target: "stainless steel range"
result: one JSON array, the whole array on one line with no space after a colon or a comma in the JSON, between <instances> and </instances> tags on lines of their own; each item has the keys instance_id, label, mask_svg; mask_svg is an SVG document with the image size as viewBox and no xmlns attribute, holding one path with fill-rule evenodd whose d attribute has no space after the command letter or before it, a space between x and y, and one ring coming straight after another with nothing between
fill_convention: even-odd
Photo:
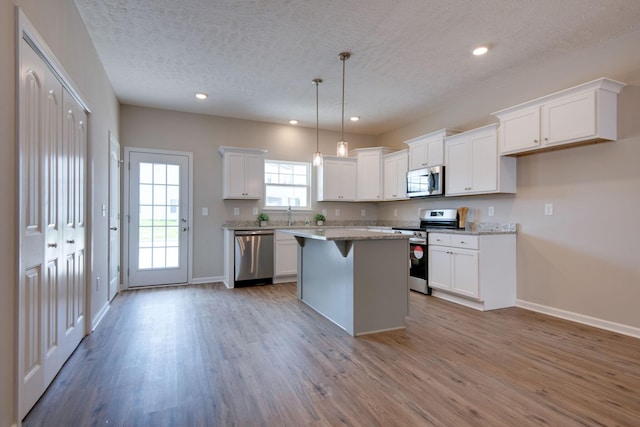
<instances>
[{"instance_id":1,"label":"stainless steel range","mask_svg":"<svg viewBox=\"0 0 640 427\"><path fill-rule=\"evenodd\" d=\"M429 295L431 295L431 289L428 285L428 277L427 244L428 240L427 235L429 231L449 228L449 229L458 227L457 209L439 209L433 210L425 209L421 209L419 214L420 226L415 228L407 227L394 227L395 232L413 236L409 240L409 250L410 264L409 285L410 289Z\"/></svg>"}]
</instances>

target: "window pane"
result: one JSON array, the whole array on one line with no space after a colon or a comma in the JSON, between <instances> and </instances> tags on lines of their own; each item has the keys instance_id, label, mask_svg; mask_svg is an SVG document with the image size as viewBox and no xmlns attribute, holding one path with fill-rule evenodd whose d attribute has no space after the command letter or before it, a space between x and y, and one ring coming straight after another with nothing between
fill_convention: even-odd
<instances>
[{"instance_id":1,"label":"window pane","mask_svg":"<svg viewBox=\"0 0 640 427\"><path fill-rule=\"evenodd\" d=\"M167 247L166 250L166 266L167 268L172 267L179 267L179 251L177 247Z\"/></svg>"},{"instance_id":2,"label":"window pane","mask_svg":"<svg viewBox=\"0 0 640 427\"><path fill-rule=\"evenodd\" d=\"M140 163L140 177L139 182L149 184L153 183L153 165L150 163Z\"/></svg>"},{"instance_id":3,"label":"window pane","mask_svg":"<svg viewBox=\"0 0 640 427\"><path fill-rule=\"evenodd\" d=\"M180 180L179 175L180 167L177 165L167 165L167 176L166 183L169 184L174 185L178 185L180 184Z\"/></svg>"},{"instance_id":4,"label":"window pane","mask_svg":"<svg viewBox=\"0 0 640 427\"><path fill-rule=\"evenodd\" d=\"M139 188L140 192L139 197L139 201L140 205L149 205L153 204L153 198L152 200L153 194L153 185L150 185L140 184Z\"/></svg>"},{"instance_id":5,"label":"window pane","mask_svg":"<svg viewBox=\"0 0 640 427\"><path fill-rule=\"evenodd\" d=\"M265 162L265 173L278 173L278 164L271 162Z\"/></svg>"},{"instance_id":6,"label":"window pane","mask_svg":"<svg viewBox=\"0 0 640 427\"><path fill-rule=\"evenodd\" d=\"M155 184L165 184L166 182L166 165L164 164L154 164L154 172L153 180Z\"/></svg>"},{"instance_id":7,"label":"window pane","mask_svg":"<svg viewBox=\"0 0 640 427\"><path fill-rule=\"evenodd\" d=\"M153 255L152 264L153 268L165 268L166 266L166 262L165 255L166 251L164 247L162 248L153 248Z\"/></svg>"},{"instance_id":8,"label":"window pane","mask_svg":"<svg viewBox=\"0 0 640 427\"><path fill-rule=\"evenodd\" d=\"M141 269L146 269L151 268L152 264L152 249L150 248L140 248L139 251L139 257L138 268Z\"/></svg>"},{"instance_id":9,"label":"window pane","mask_svg":"<svg viewBox=\"0 0 640 427\"><path fill-rule=\"evenodd\" d=\"M154 185L153 188L153 198L154 196L153 203L155 205L166 205L166 186L164 185Z\"/></svg>"}]
</instances>

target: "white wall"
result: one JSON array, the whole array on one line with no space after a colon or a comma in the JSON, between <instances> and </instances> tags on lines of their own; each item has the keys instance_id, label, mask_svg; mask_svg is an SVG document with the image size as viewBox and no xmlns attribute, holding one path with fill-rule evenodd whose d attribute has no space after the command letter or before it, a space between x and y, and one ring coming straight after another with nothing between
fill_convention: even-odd
<instances>
[{"instance_id":1,"label":"white wall","mask_svg":"<svg viewBox=\"0 0 640 427\"><path fill-rule=\"evenodd\" d=\"M0 117L0 166L1 173L0 188L3 201L15 209L5 209L0 212L2 223L13 229L16 222L17 197L15 134L16 103L15 94L15 62L16 24L14 20L14 5L19 6L40 34L70 77L91 109L89 122L87 174L90 180L91 194L88 204L90 223L90 270L87 274L91 314L97 314L107 303L107 223L100 213L100 205L108 202L108 131L118 134L118 103L86 30L72 0L51 0L44 2L36 0L5 0L0 3L0 76L0 96L2 107ZM0 426L8 426L16 422L14 389L16 342L15 306L17 265L16 240L4 239L0 261L0 269L5 277L0 283L0 348ZM101 285L96 287L97 277L101 278Z\"/></svg>"},{"instance_id":2,"label":"white wall","mask_svg":"<svg viewBox=\"0 0 640 427\"><path fill-rule=\"evenodd\" d=\"M194 153L194 215L193 234L194 238L193 275L194 281L223 276L223 240L222 225L227 221L256 220L252 212L253 207L263 208L262 201L222 200L222 160L217 150L219 146L230 146L267 149L266 159L310 162L315 149L316 139L315 129L185 113L123 105L120 110L121 146L186 151ZM328 210L328 222L339 220L377 220L377 205L372 203L344 203L316 202L314 190L312 212L294 213L293 219L299 223L324 208ZM320 131L320 152L334 156L339 133ZM374 137L345 134L351 149L374 145ZM284 211L268 212L272 221L286 221L286 215ZM209 215L205 217L200 214L204 206L209 209ZM240 216L234 216L232 210L236 207L240 209ZM336 207L341 210L339 218L334 215ZM367 217L360 217L363 207L366 211ZM315 181L315 174L311 177Z\"/></svg>"},{"instance_id":3,"label":"white wall","mask_svg":"<svg viewBox=\"0 0 640 427\"><path fill-rule=\"evenodd\" d=\"M498 121L489 113L604 76L628 83L619 96L618 107L618 141L531 155L517 158L517 195L462 197L383 204L378 208L379 219L393 219L393 208L400 210L397 218L414 218L418 207L470 207L479 221L506 221L519 223L517 251L518 285L518 298L524 302L537 304L557 314L567 311L576 317L594 318L602 321L640 328L640 265L639 258L640 166L640 57L638 53L640 32L561 58L551 58L538 68L514 74L510 78L497 82L479 83L476 90L462 98L453 99L428 117L379 137L377 145L388 145L445 127L464 130ZM554 216L544 216L544 203L554 203ZM488 206L495 206L495 218L487 217Z\"/></svg>"}]
</instances>

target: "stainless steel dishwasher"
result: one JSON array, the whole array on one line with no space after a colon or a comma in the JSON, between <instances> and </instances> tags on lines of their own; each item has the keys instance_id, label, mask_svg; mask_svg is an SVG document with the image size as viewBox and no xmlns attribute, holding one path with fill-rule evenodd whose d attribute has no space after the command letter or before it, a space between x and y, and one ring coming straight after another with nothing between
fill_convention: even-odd
<instances>
[{"instance_id":1,"label":"stainless steel dishwasher","mask_svg":"<svg viewBox=\"0 0 640 427\"><path fill-rule=\"evenodd\" d=\"M239 230L235 232L235 286L243 286L257 284L268 284L272 283L274 268L274 230Z\"/></svg>"}]
</instances>

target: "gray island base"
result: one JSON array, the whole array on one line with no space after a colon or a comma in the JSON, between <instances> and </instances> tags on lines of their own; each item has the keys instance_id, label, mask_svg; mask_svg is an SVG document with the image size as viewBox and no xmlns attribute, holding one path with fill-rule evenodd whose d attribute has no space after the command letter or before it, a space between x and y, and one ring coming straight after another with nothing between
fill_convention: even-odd
<instances>
[{"instance_id":1,"label":"gray island base","mask_svg":"<svg viewBox=\"0 0 640 427\"><path fill-rule=\"evenodd\" d=\"M353 336L405 328L405 318L408 314L409 296L408 278L409 262L409 249L408 236L355 229L293 229L281 231L293 234L298 242L297 296L305 303Z\"/></svg>"}]
</instances>

